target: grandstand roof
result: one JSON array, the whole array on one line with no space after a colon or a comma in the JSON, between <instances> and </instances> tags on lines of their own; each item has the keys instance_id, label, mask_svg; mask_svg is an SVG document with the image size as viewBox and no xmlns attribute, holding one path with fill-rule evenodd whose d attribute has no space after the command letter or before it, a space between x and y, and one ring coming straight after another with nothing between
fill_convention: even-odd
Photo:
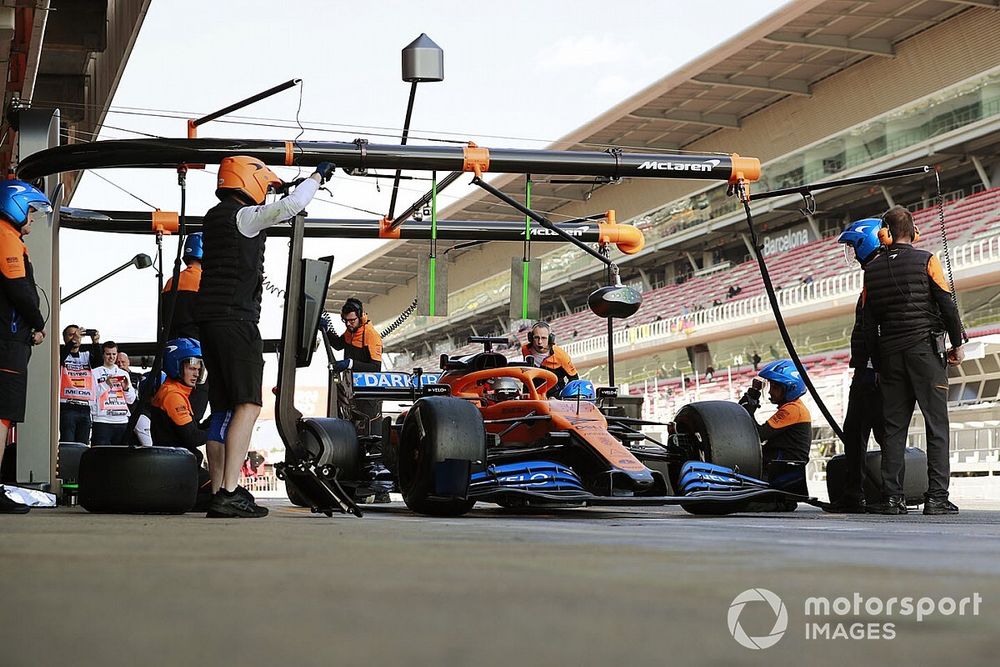
<instances>
[{"instance_id":1,"label":"grandstand roof","mask_svg":"<svg viewBox=\"0 0 1000 667\"><path fill-rule=\"evenodd\" d=\"M589 150L620 146L638 152L677 151L720 129L740 127L743 119L789 96L810 96L812 85L867 58L893 58L896 44L973 6L997 7L999 1L905 0L796 0L774 12L736 36L710 50L550 145L557 150ZM367 300L406 283L416 275L418 244L392 241L334 275L327 300L337 303L352 295ZM533 182L532 199L538 209L552 212L572 202L585 200L595 186L593 179L567 177ZM517 219L513 211L480 192L469 195L443 211L442 217L454 219ZM491 183L517 198L524 192L524 175L502 175Z\"/></svg>"},{"instance_id":2,"label":"grandstand roof","mask_svg":"<svg viewBox=\"0 0 1000 667\"><path fill-rule=\"evenodd\" d=\"M0 10L5 26L0 28L0 66L7 76L0 78L0 93L6 104L1 111L0 154L6 159L14 149L15 133L6 130L18 121L6 117L16 101L35 108L60 109L62 144L89 140L102 124L152 0L112 0L85 3L66 0L4 2ZM66 172L62 178L66 202L70 199L79 179L80 172Z\"/></svg>"}]
</instances>

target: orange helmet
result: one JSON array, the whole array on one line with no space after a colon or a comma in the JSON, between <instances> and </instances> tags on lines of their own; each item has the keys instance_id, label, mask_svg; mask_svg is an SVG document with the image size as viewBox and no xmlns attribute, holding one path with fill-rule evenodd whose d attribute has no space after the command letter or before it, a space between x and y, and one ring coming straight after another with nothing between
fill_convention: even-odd
<instances>
[{"instance_id":1,"label":"orange helmet","mask_svg":"<svg viewBox=\"0 0 1000 667\"><path fill-rule=\"evenodd\" d=\"M261 161L247 156L234 156L225 158L221 161L218 173L218 186L215 195L221 198L230 189L246 196L252 204L262 204L270 187L282 184L282 180Z\"/></svg>"}]
</instances>

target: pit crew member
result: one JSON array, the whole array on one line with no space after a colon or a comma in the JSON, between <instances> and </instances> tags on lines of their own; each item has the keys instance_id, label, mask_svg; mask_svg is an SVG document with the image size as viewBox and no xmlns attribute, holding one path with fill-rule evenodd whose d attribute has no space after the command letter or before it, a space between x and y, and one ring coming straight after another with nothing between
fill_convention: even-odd
<instances>
[{"instance_id":1,"label":"pit crew member","mask_svg":"<svg viewBox=\"0 0 1000 667\"><path fill-rule=\"evenodd\" d=\"M213 415L231 411L223 449L223 461L209 465L223 471L218 492L214 495L207 516L212 517L238 517L257 518L266 516L268 509L258 506L249 492L238 488L240 472L248 450L251 436L262 405L263 345L258 326L263 285L263 262L267 229L298 214L310 202L320 186L333 176L334 165L325 161L288 196L270 204L264 204L268 191L283 182L259 160L244 156L223 158L219 168L216 195L221 201L206 213L204 220L202 274L195 315L198 322L205 365L211 369L210 399Z\"/></svg>"},{"instance_id":2,"label":"pit crew member","mask_svg":"<svg viewBox=\"0 0 1000 667\"><path fill-rule=\"evenodd\" d=\"M12 423L22 422L25 416L27 384L27 368L32 346L41 344L45 336L45 318L42 314L32 267L23 237L30 233L35 216L49 214L51 207L45 195L27 183L13 180L0 183L0 280L0 462L3 456ZM29 507L8 498L0 484L0 513L27 513Z\"/></svg>"},{"instance_id":3,"label":"pit crew member","mask_svg":"<svg viewBox=\"0 0 1000 667\"><path fill-rule=\"evenodd\" d=\"M863 332L862 301L860 295L856 307L856 317L851 336L851 355L849 365L854 369L843 427L846 465L845 488L840 498L822 509L832 513L866 513L866 503L863 487L863 466L869 438L872 434L880 445L884 444L885 430L881 396ZM854 259L864 268L876 255L882 246L878 238L878 231L881 225L879 219L864 219L850 224L840 236L837 241L851 248Z\"/></svg>"},{"instance_id":4,"label":"pit crew member","mask_svg":"<svg viewBox=\"0 0 1000 667\"><path fill-rule=\"evenodd\" d=\"M764 365L750 387L738 402L753 416L760 405L762 384L760 377L768 381L768 402L778 406L778 410L765 422L757 426L762 446L763 465L769 482L775 487L791 491L800 491L805 482L804 466L808 461L811 448L812 434L811 415L801 398L806 392L805 384L791 360L782 359ZM749 504L748 511L793 511L796 506L796 502L782 499L776 501L754 502Z\"/></svg>"},{"instance_id":5,"label":"pit crew member","mask_svg":"<svg viewBox=\"0 0 1000 667\"><path fill-rule=\"evenodd\" d=\"M564 349L555 344L555 337L548 322L538 321L531 326L528 335L528 342L522 345L521 352L526 363L555 372L559 382L547 392L547 397L557 397L565 386L567 382L579 379L578 372L569 356Z\"/></svg>"}]
</instances>

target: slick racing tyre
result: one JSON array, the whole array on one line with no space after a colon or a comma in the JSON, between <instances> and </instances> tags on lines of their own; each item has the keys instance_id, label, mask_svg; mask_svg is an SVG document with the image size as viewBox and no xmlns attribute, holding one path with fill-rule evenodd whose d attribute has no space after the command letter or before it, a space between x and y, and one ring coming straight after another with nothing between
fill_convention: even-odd
<instances>
[{"instance_id":1,"label":"slick racing tyre","mask_svg":"<svg viewBox=\"0 0 1000 667\"><path fill-rule=\"evenodd\" d=\"M399 445L398 474L400 487L406 506L417 513L438 516L459 516L468 512L476 501L466 498L470 474L482 469L486 457L485 428L478 408L468 401L447 397L426 397L418 400L409 411L403 424Z\"/></svg>"},{"instance_id":2,"label":"slick racing tyre","mask_svg":"<svg viewBox=\"0 0 1000 667\"><path fill-rule=\"evenodd\" d=\"M354 481L358 479L364 460L364 455L359 444L357 432L350 421L333 418L307 418L299 422L299 435L302 445L308 453L311 462L317 467L328 465L335 466L339 471L338 480L343 481Z\"/></svg>"},{"instance_id":3,"label":"slick racing tyre","mask_svg":"<svg viewBox=\"0 0 1000 667\"><path fill-rule=\"evenodd\" d=\"M198 465L195 456L185 448L151 447L100 446L90 448L81 455L79 473L79 504L90 512L101 513L158 514L179 514L191 511L195 505L198 488Z\"/></svg>"},{"instance_id":4,"label":"slick racing tyre","mask_svg":"<svg viewBox=\"0 0 1000 667\"><path fill-rule=\"evenodd\" d=\"M745 408L736 403L725 401L704 401L689 404L682 407L675 417L677 432L694 436L704 461L731 468L741 474L760 479L763 473L761 446L756 423Z\"/></svg>"},{"instance_id":5,"label":"slick racing tyre","mask_svg":"<svg viewBox=\"0 0 1000 667\"><path fill-rule=\"evenodd\" d=\"M291 503L299 507L310 508L312 505L293 484L289 484L286 480L285 489L288 498Z\"/></svg>"},{"instance_id":6,"label":"slick racing tyre","mask_svg":"<svg viewBox=\"0 0 1000 667\"><path fill-rule=\"evenodd\" d=\"M310 462L316 467L331 465L338 469L338 481L354 481L358 479L363 462L364 456L354 427L350 421L334 418L308 418L300 421L298 428L299 440ZM285 490L290 502L296 506L308 508L316 505L294 484L285 479ZM289 463L297 463L297 457L290 451L286 451L285 460Z\"/></svg>"}]
</instances>

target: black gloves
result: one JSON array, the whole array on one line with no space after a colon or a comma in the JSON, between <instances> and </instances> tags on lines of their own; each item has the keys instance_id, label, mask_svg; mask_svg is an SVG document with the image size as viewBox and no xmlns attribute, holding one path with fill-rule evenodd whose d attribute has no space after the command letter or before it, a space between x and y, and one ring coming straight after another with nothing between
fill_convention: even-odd
<instances>
[{"instance_id":1,"label":"black gloves","mask_svg":"<svg viewBox=\"0 0 1000 667\"><path fill-rule=\"evenodd\" d=\"M739 401L739 405L743 406L747 410L749 414L753 415L760 406L761 391L755 387L751 386L744 394Z\"/></svg>"},{"instance_id":2,"label":"black gloves","mask_svg":"<svg viewBox=\"0 0 1000 667\"><path fill-rule=\"evenodd\" d=\"M321 185L326 183L333 176L336 166L330 162L325 161L318 164L315 170L315 173L319 174L321 178Z\"/></svg>"}]
</instances>

